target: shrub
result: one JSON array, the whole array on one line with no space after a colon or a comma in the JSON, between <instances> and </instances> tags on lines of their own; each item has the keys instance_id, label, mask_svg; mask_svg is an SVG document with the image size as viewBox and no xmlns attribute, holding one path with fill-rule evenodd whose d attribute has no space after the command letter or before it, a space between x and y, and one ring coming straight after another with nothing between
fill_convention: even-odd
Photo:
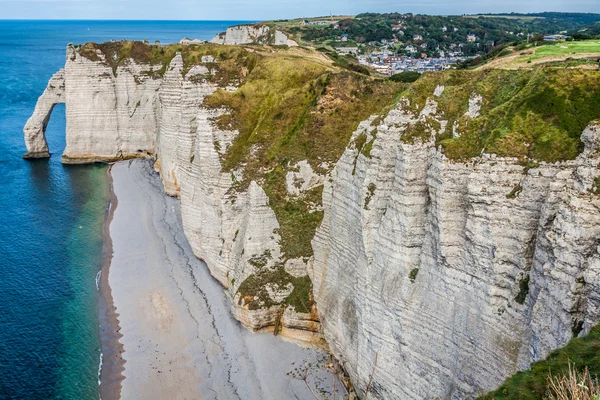
<instances>
[{"instance_id":1,"label":"shrub","mask_svg":"<svg viewBox=\"0 0 600 400\"><path fill-rule=\"evenodd\" d=\"M393 75L389 78L391 81L398 82L410 83L414 82L420 78L421 74L417 72L411 71L404 71Z\"/></svg>"},{"instance_id":2,"label":"shrub","mask_svg":"<svg viewBox=\"0 0 600 400\"><path fill-rule=\"evenodd\" d=\"M415 268L411 270L409 274L409 279L413 282L415 281L418 274L419 270L418 268Z\"/></svg>"}]
</instances>

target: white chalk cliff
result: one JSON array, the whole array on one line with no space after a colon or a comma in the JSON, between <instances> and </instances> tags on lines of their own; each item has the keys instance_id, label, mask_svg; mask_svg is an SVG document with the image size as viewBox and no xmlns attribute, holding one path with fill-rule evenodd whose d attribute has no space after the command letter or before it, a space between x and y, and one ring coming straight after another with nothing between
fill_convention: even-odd
<instances>
[{"instance_id":1,"label":"white chalk cliff","mask_svg":"<svg viewBox=\"0 0 600 400\"><path fill-rule=\"evenodd\" d=\"M377 368L368 397L381 399L472 398L498 386L508 376L568 342L576 333L584 334L600 320L600 195L593 193L594 180L600 176L600 125L591 124L581 136L586 149L574 160L525 168L516 160L484 154L467 162L450 161L430 142L409 144L399 141L407 125L435 109L434 99L416 116L403 101L373 128L373 118L361 123L353 137L363 134L374 143L368 156L350 144L329 176L317 175L305 161L286 177L290 194L324 184L323 199L324 218L313 240L314 259L286 261L285 271L295 277L310 276L317 306L307 313L275 305L294 288L275 285L266 289L272 301L261 307L259 299L244 299L237 290L246 277L283 260L277 231L279 224L263 188L255 181L243 193L231 189L241 177L222 171L220 156L231 144L237 132L219 130L212 121L225 111L203 107L203 100L218 88L208 79L191 79L209 72L212 57L186 71L181 55L174 56L163 76L151 75L156 67L129 61L113 69L105 63L82 57L74 46L68 46L65 67L51 79L24 131L29 157L49 156L44 131L55 103L66 103L67 142L62 161L72 163L119 160L135 157L153 157L168 194L180 197L184 231L196 255L206 261L212 275L225 287L231 297L233 315L252 329L270 329L280 321L284 334L311 340L321 331L335 355L343 361L360 396L365 391L377 356ZM246 32L233 39L222 38L222 43L246 40ZM248 301L258 302L259 307L248 307Z\"/></svg>"},{"instance_id":2,"label":"white chalk cliff","mask_svg":"<svg viewBox=\"0 0 600 400\"><path fill-rule=\"evenodd\" d=\"M272 29L268 26L263 24L256 24L254 25L239 25L228 27L226 31L215 35L211 41L211 43L230 45L251 44L271 44L279 46L297 46L298 44L293 40L288 38L286 34L278 30L274 31L273 38L270 34Z\"/></svg>"},{"instance_id":3,"label":"white chalk cliff","mask_svg":"<svg viewBox=\"0 0 600 400\"><path fill-rule=\"evenodd\" d=\"M415 116L401 104L378 125L370 159L349 146L324 185L324 219L313 241L315 259L311 276L325 336L335 355L345 362L360 394L366 387L377 355L377 369L370 394L380 399L473 398L497 387L507 377L567 343L573 336L573 329L588 330L600 321L600 196L590 193L594 178L600 175L600 125L591 125L582 135L586 150L575 160L526 169L516 160L484 155L467 163L449 161L431 143L407 144L397 140ZM365 122L355 134L366 133L371 140L370 126ZM528 281L528 293L522 291Z\"/></svg>"}]
</instances>

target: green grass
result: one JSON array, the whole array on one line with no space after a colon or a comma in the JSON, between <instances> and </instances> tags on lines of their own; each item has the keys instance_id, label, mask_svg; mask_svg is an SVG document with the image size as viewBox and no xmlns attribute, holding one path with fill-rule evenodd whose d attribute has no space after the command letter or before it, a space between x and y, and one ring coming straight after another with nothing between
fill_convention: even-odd
<instances>
[{"instance_id":1,"label":"green grass","mask_svg":"<svg viewBox=\"0 0 600 400\"><path fill-rule=\"evenodd\" d=\"M368 186L367 190L368 190L367 194L365 198L364 207L365 211L369 209L368 206L370 202L372 197L374 194L376 189L376 185L374 183L370 183Z\"/></svg>"},{"instance_id":2,"label":"green grass","mask_svg":"<svg viewBox=\"0 0 600 400\"><path fill-rule=\"evenodd\" d=\"M546 57L567 56L580 53L599 53L600 57L600 40L586 40L582 41L577 41L561 42L551 45L542 46L535 48L535 54L529 57L529 59L534 60Z\"/></svg>"},{"instance_id":3,"label":"green grass","mask_svg":"<svg viewBox=\"0 0 600 400\"><path fill-rule=\"evenodd\" d=\"M507 379L505 383L496 390L479 398L483 400L533 400L541 399L547 396L548 388L548 376L558 376L568 371L569 362L580 372L587 366L591 375L600 378L600 324L592 329L588 336L573 339L565 346L552 352L545 360L533 363L530 370L519 372Z\"/></svg>"},{"instance_id":4,"label":"green grass","mask_svg":"<svg viewBox=\"0 0 600 400\"><path fill-rule=\"evenodd\" d=\"M594 182L591 192L595 194L600 194L600 176L595 178L594 177Z\"/></svg>"},{"instance_id":5,"label":"green grass","mask_svg":"<svg viewBox=\"0 0 600 400\"><path fill-rule=\"evenodd\" d=\"M580 136L585 127L593 120L600 118L600 72L589 70L571 70L548 68L537 68L529 70L450 71L426 74L412 85L407 96L419 111L423 107L437 85L444 85L445 89L440 98L435 98L441 118L449 121L444 132L436 134L436 141L449 159L464 160L480 155L482 151L503 156L551 162L573 159L582 151ZM426 121L410 127L401 139L407 142L414 142L415 138L427 139L433 130ZM468 109L468 100L474 92L483 97L479 118L472 119L464 115ZM459 125L460 138L453 138L451 129L456 120Z\"/></svg>"},{"instance_id":6,"label":"green grass","mask_svg":"<svg viewBox=\"0 0 600 400\"><path fill-rule=\"evenodd\" d=\"M210 43L184 46L179 44L161 45L153 45L137 41L122 41L118 42L108 42L100 44L94 43L87 43L77 47L80 55L92 61L103 61L96 52L99 51L104 55L103 62L111 67L116 77L118 67L131 60L139 64L144 64L160 68L149 69L146 74L154 78L159 78L163 76L168 66L177 52L181 53L184 64L184 74L188 72L192 66L200 64L203 56L213 56L216 62L208 63L203 63L211 73L201 77L194 77L190 79L206 79L222 87L234 84L239 84L252 69L256 62L257 56L245 48L238 46L222 46Z\"/></svg>"},{"instance_id":7,"label":"green grass","mask_svg":"<svg viewBox=\"0 0 600 400\"><path fill-rule=\"evenodd\" d=\"M414 283L418 274L419 270L418 268L414 268L410 271L409 276L410 281Z\"/></svg>"},{"instance_id":8,"label":"green grass","mask_svg":"<svg viewBox=\"0 0 600 400\"><path fill-rule=\"evenodd\" d=\"M285 259L312 256L312 250L310 243L322 218L322 211L312 211L321 205L321 187L298 196L291 196L286 189L285 176L299 160L307 160L318 173L325 173L329 171L320 167L322 163L335 164L346 148L351 135L361 121L385 109L408 85L391 82L381 79L375 79L322 62L316 57L298 57L281 50L274 55L262 55L240 88L236 92L219 91L205 99L205 106L217 108L224 107L229 110L230 116L219 122L219 126L238 130L239 134L223 156L222 165L224 171L232 171L242 167L244 171L244 179L236 184L236 190L245 190L252 180L259 182L265 191L280 225L281 244Z\"/></svg>"}]
</instances>

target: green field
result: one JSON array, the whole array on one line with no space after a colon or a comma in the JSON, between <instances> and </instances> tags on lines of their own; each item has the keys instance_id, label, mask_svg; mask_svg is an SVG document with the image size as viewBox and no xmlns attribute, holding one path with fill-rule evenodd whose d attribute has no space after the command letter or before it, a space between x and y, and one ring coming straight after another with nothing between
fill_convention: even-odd
<instances>
[{"instance_id":1,"label":"green field","mask_svg":"<svg viewBox=\"0 0 600 400\"><path fill-rule=\"evenodd\" d=\"M535 59L544 57L565 56L581 53L599 53L600 57L600 40L587 40L585 41L561 42L551 45L540 46L534 50L534 55L530 58Z\"/></svg>"},{"instance_id":2,"label":"green field","mask_svg":"<svg viewBox=\"0 0 600 400\"><path fill-rule=\"evenodd\" d=\"M496 68L505 69L514 69L529 68L537 65L568 61L570 59L595 59L600 58L600 39L591 40L553 43L539 46L532 46L522 50L513 50L514 52L503 57L497 58L492 60L477 69L484 69ZM595 62L589 61L590 65Z\"/></svg>"}]
</instances>

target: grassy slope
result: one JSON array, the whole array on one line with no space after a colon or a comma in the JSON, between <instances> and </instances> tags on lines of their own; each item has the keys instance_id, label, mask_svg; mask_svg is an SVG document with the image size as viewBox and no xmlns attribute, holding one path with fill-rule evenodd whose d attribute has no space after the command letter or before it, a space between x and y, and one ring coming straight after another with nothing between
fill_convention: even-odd
<instances>
[{"instance_id":1,"label":"grassy slope","mask_svg":"<svg viewBox=\"0 0 600 400\"><path fill-rule=\"evenodd\" d=\"M310 242L322 217L322 212L310 210L321 203L320 190L316 189L297 198L288 195L284 178L298 161L308 160L312 167L322 173L327 172L328 167L320 167L323 163L331 165L339 159L358 123L388 106L407 85L368 77L335 67L330 63L320 62L315 59L290 55L285 50L274 54L263 54L241 87L235 92L219 91L205 100L205 105L216 108L225 107L231 112L216 122L223 128L237 129L240 133L223 158L224 171L233 171L243 166L244 179L236 184L239 190L245 189L252 180L258 181L268 195L281 227L282 247L286 258L309 257L313 254Z\"/></svg>"},{"instance_id":2,"label":"grassy slope","mask_svg":"<svg viewBox=\"0 0 600 400\"><path fill-rule=\"evenodd\" d=\"M543 399L548 393L548 375L556 376L567 372L570 363L580 370L587 366L592 376L600 377L600 324L592 329L589 335L571 340L565 347L553 351L545 360L534 363L529 370L520 372L511 377L495 391L481 397L480 400L499 400L503 399L518 400L526 400Z\"/></svg>"},{"instance_id":3,"label":"grassy slope","mask_svg":"<svg viewBox=\"0 0 600 400\"><path fill-rule=\"evenodd\" d=\"M569 59L593 58L594 59L600 58L600 40L587 40L583 41L561 42L535 47L531 47L521 50L515 50L510 54L493 60L481 66L477 69L490 69L494 68L511 69L530 69L533 65L546 63L563 61ZM597 63L591 62L592 67L597 67Z\"/></svg>"},{"instance_id":4,"label":"grassy slope","mask_svg":"<svg viewBox=\"0 0 600 400\"><path fill-rule=\"evenodd\" d=\"M259 182L265 191L280 225L281 246L285 259L311 257L312 253L311 241L324 214L320 209L322 198L322 185L298 196L292 196L287 191L285 177L298 161L308 160L312 167L320 173L326 173L337 161L347 146L351 135L361 121L389 106L408 85L372 78L336 67L319 53L309 52L303 56L281 50L274 53L262 53L241 87L235 92L219 91L205 100L205 106L217 108L226 107L230 112L214 122L222 128L236 129L240 132L221 160L225 171L243 170L243 179L235 184L235 190L244 190L252 180ZM262 269L242 282L238 290L246 305L252 309L274 305L265 290L266 281L282 287L293 284L295 289L281 305L290 305L300 312L309 312L312 304L312 284L309 278L295 278L284 271L282 263L271 269Z\"/></svg>"},{"instance_id":5,"label":"grassy slope","mask_svg":"<svg viewBox=\"0 0 600 400\"><path fill-rule=\"evenodd\" d=\"M428 74L413 84L407 96L420 108L424 106L426 99L437 85L444 85L445 89L441 97L437 99L442 118L450 120L446 130L436 135L436 140L450 159L465 159L477 156L483 151L500 155L551 162L575 158L582 149L579 137L589 122L600 118L600 72L585 70L569 70L553 68L538 68L530 70L511 71L503 70L471 71L451 71ZM432 121L428 123L412 126L402 140L409 141L428 138L432 129L440 128ZM464 115L468 109L468 100L474 92L483 97L480 117L472 119ZM452 124L458 120L460 137L452 139Z\"/></svg>"}]
</instances>

